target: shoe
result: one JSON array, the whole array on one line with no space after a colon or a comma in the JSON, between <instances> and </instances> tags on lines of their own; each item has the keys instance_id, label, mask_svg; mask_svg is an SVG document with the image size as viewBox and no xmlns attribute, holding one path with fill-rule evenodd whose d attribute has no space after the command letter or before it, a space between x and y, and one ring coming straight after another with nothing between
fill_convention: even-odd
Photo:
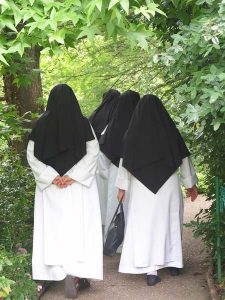
<instances>
[{"instance_id":1,"label":"shoe","mask_svg":"<svg viewBox=\"0 0 225 300\"><path fill-rule=\"evenodd\" d=\"M45 281L39 281L37 285L37 290L38 298L37 298L38 300L41 299L41 298L50 287L52 283L53 282Z\"/></svg>"},{"instance_id":2,"label":"shoe","mask_svg":"<svg viewBox=\"0 0 225 300\"><path fill-rule=\"evenodd\" d=\"M147 285L152 286L153 286L160 282L161 280L159 276L155 275L147 275L146 277L147 281Z\"/></svg>"},{"instance_id":3,"label":"shoe","mask_svg":"<svg viewBox=\"0 0 225 300\"><path fill-rule=\"evenodd\" d=\"M91 285L90 286L90 281L85 278L80 278L78 282L79 286L78 287L79 290L82 290L90 287Z\"/></svg>"},{"instance_id":4,"label":"shoe","mask_svg":"<svg viewBox=\"0 0 225 300\"><path fill-rule=\"evenodd\" d=\"M175 267L170 267L168 268L171 276L179 276L180 274L180 269Z\"/></svg>"},{"instance_id":5,"label":"shoe","mask_svg":"<svg viewBox=\"0 0 225 300\"><path fill-rule=\"evenodd\" d=\"M77 298L79 283L79 278L68 275L65 279L65 283L64 287L65 293L65 297L68 298L74 299Z\"/></svg>"}]
</instances>

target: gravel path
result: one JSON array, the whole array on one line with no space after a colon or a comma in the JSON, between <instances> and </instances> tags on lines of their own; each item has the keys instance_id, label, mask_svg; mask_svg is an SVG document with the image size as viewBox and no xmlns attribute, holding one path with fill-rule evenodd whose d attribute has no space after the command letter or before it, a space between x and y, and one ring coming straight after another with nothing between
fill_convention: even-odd
<instances>
[{"instance_id":1,"label":"gravel path","mask_svg":"<svg viewBox=\"0 0 225 300\"><path fill-rule=\"evenodd\" d=\"M185 266L182 273L179 277L172 277L169 275L167 270L161 270L159 274L162 280L160 283L153 287L148 287L145 282L143 275L131 275L121 274L117 272L119 260L119 255L113 258L104 257L104 282L92 282L92 285L90 289L79 293L79 299L92 300L119 300L123 299L138 300L154 300L210 300L207 284L205 279L205 275L207 267L206 255L202 252L203 248L201 241L194 238L190 228L184 228L183 235L184 260ZM191 203L189 199L185 201L185 215L184 222L188 222L193 219L196 214L201 208L205 208L209 205L202 196L199 196L195 203ZM42 299L45 300L64 300L63 281L54 285L45 295Z\"/></svg>"}]
</instances>

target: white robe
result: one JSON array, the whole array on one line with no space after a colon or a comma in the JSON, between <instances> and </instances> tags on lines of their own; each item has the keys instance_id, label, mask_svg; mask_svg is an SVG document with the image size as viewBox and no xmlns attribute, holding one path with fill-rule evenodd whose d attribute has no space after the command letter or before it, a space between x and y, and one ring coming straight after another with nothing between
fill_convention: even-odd
<instances>
[{"instance_id":1,"label":"white robe","mask_svg":"<svg viewBox=\"0 0 225 300\"><path fill-rule=\"evenodd\" d=\"M33 249L32 265L33 279L40 280L62 280L68 275L70 275L84 278L103 279L103 266L101 218L99 200L95 176L97 159L99 151L98 143L96 139L86 143L87 154L80 161L69 170L66 174L77 181L66 188L60 188L51 183L58 174L52 167L46 165L38 160L34 155L34 141L29 141L27 152L27 158L35 177L36 183L34 218Z\"/></svg>"},{"instance_id":2,"label":"white robe","mask_svg":"<svg viewBox=\"0 0 225 300\"><path fill-rule=\"evenodd\" d=\"M123 247L119 268L119 272L125 273L136 274L149 273L165 267L172 267L183 268L182 244L181 237L182 232L183 210L183 197L177 172L172 175L164 184L156 194L153 193L123 167L121 159L116 183L116 187L130 191L130 195L128 213L128 218ZM180 168L181 174L181 180L186 188L190 188L198 181L190 159L185 157Z\"/></svg>"},{"instance_id":3,"label":"white robe","mask_svg":"<svg viewBox=\"0 0 225 300\"><path fill-rule=\"evenodd\" d=\"M117 197L118 189L115 185L118 172L118 168L101 152L100 152L98 160L98 171L97 180L99 192L100 201L101 205L102 220L102 224L104 227L104 231L103 235L106 240L107 231L114 214L119 203L118 202ZM126 224L129 199L129 196L127 192L126 196L126 200L124 203L124 208L125 224ZM118 252L121 252L121 246L118 250Z\"/></svg>"}]
</instances>

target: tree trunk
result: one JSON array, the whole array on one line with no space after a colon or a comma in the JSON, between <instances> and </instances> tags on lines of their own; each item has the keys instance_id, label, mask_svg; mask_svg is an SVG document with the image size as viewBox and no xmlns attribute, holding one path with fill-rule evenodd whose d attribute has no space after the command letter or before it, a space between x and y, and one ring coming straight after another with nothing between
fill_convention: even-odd
<instances>
[{"instance_id":1,"label":"tree trunk","mask_svg":"<svg viewBox=\"0 0 225 300\"><path fill-rule=\"evenodd\" d=\"M17 55L15 59L11 63L10 67L6 68L4 74L3 78L4 84L4 100L9 104L14 104L18 112L19 116L23 116L27 112L40 112L44 109L39 103L38 99L42 97L42 89L40 72L33 72L33 69L40 69L40 48L36 46L26 51L23 58L19 59ZM24 136L21 142L13 142L10 146L18 153L24 157L24 151L26 147L26 136ZM20 85L17 84L18 78L23 80ZM25 123L24 126L29 127Z\"/></svg>"}]
</instances>

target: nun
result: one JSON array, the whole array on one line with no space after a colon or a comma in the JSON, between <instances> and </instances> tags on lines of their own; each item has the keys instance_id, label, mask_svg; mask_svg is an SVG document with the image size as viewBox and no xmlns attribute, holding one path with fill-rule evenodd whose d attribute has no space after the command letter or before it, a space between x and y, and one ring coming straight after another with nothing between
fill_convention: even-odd
<instances>
[{"instance_id":1,"label":"nun","mask_svg":"<svg viewBox=\"0 0 225 300\"><path fill-rule=\"evenodd\" d=\"M108 125L112 119L117 107L119 100L120 92L114 89L110 89L103 94L103 99L101 104L92 114L89 118L89 120L95 132L97 139L99 140L101 136L105 131ZM106 214L106 199L107 195L108 171L108 164L104 157L100 154L98 159L97 172L96 177L99 194L101 212L102 226L102 230L104 231L105 222Z\"/></svg>"},{"instance_id":2,"label":"nun","mask_svg":"<svg viewBox=\"0 0 225 300\"><path fill-rule=\"evenodd\" d=\"M179 270L183 267L182 244L181 237L182 229L183 207L183 199L180 184L181 181L191 197L192 202L197 198L197 190L195 185L197 182L197 177L190 158L190 153L173 121L164 107L161 101L154 95L145 95L137 105L124 141L123 158L120 162L119 170L115 185L119 188L118 197L118 201L123 201L125 194L129 191L129 201L128 218L120 263L119 268L119 272L132 274L146 274L147 284L152 286L161 281L157 273L159 269L168 268L171 275L175 276L180 274ZM178 175L178 169L180 172L180 178Z\"/></svg>"},{"instance_id":3,"label":"nun","mask_svg":"<svg viewBox=\"0 0 225 300\"><path fill-rule=\"evenodd\" d=\"M103 131L111 120L114 113L118 104L118 99L120 95L120 92L114 89L109 90L103 94L103 98L102 102L99 107L95 110L89 118L89 120L95 132L97 139L99 140Z\"/></svg>"},{"instance_id":4,"label":"nun","mask_svg":"<svg viewBox=\"0 0 225 300\"><path fill-rule=\"evenodd\" d=\"M65 279L65 292L67 298L76 298L78 289L91 286L87 278L103 280L102 237L100 207L95 175L99 150L98 142L88 120L82 114L77 100L72 89L67 84L59 84L51 90L48 101L46 111L36 122L30 136L27 151L27 158L34 175L36 183L34 214L34 222L32 268L33 279L43 281L39 293L46 291L44 281L58 281Z\"/></svg>"},{"instance_id":5,"label":"nun","mask_svg":"<svg viewBox=\"0 0 225 300\"><path fill-rule=\"evenodd\" d=\"M132 116L136 106L140 98L140 94L132 90L128 90L120 96L118 105L115 113L112 119L104 133L99 140L100 146L101 151L99 157L98 164L100 172L105 173L105 177L107 178L104 199L106 208L105 227L104 233L105 237L112 218L118 204L117 199L117 189L115 186L115 182L117 175L120 158L122 157L122 144L124 135L127 130ZM126 217L126 204L124 210Z\"/></svg>"}]
</instances>

